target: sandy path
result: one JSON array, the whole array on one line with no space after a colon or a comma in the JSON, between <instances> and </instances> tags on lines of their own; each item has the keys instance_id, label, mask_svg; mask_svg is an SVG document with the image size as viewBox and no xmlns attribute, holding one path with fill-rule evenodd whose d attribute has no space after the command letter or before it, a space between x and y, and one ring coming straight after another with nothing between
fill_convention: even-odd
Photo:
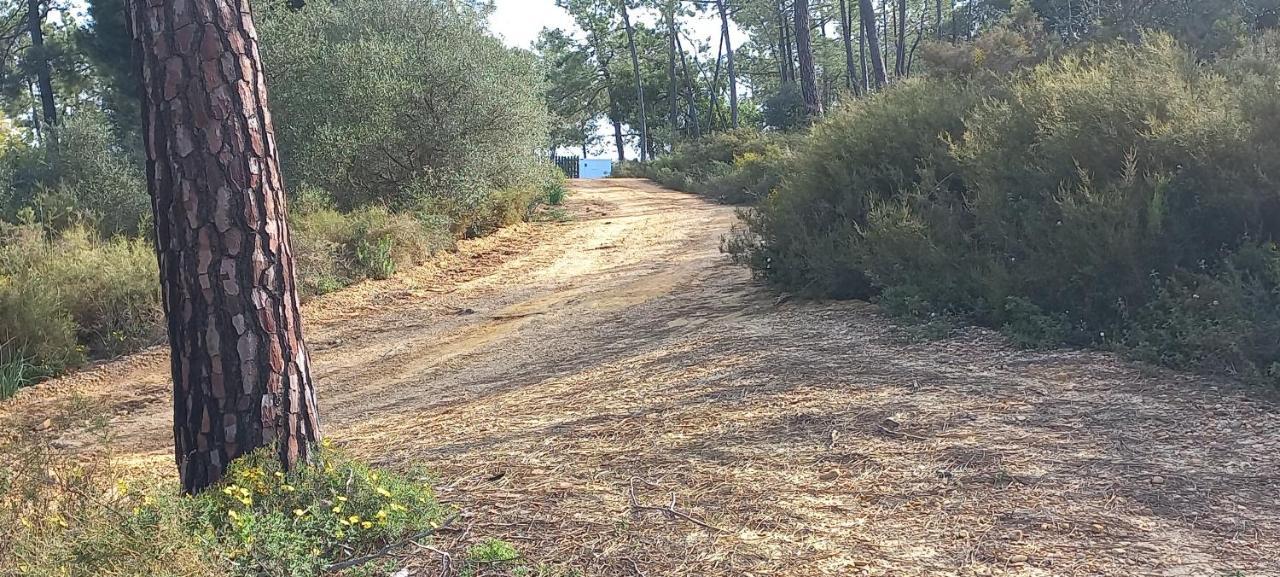
<instances>
[{"instance_id":1,"label":"sandy path","mask_svg":"<svg viewBox=\"0 0 1280 577\"><path fill-rule=\"evenodd\" d=\"M533 559L578 568L588 575L1111 575L1280 576L1280 409L1232 386L1128 364L1100 353L1015 351L989 332L973 330L941 342L911 344L867 304L790 302L779 304L718 252L719 238L733 224L733 211L636 180L577 183L569 204L573 223L521 226L463 246L461 252L387 282L369 283L310 303L306 312L327 434L363 457L391 465L424 463L440 472L442 497L467 509L473 534L512 539ZM137 467L171 468L167 366L163 351L151 351L26 392L0 410L0 422L36 421L77 392L110 406L119 446ZM674 507L721 530L630 505L631 493L643 505ZM63 432L62 444L75 446L75 430Z\"/></svg>"}]
</instances>

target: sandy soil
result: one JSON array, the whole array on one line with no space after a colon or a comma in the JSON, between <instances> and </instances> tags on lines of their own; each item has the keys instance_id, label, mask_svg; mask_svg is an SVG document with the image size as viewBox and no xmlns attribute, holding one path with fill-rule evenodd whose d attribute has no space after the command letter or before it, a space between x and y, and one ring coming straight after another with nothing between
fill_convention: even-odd
<instances>
[{"instance_id":1,"label":"sandy soil","mask_svg":"<svg viewBox=\"0 0 1280 577\"><path fill-rule=\"evenodd\" d=\"M1060 575L1280 576L1280 407L1230 384L1128 364L1100 352L1019 352L988 331L970 330L945 340L919 345L866 304L779 301L718 252L719 240L735 220L732 210L640 181L577 182L568 204L573 222L520 226L462 246L460 252L386 282L369 283L311 302L305 309L327 435L361 456L393 467L423 462L439 472L441 497L465 509L466 539L489 535L513 541L533 559L609 576ZM166 351L154 350L24 392L0 410L0 423L32 425L77 394L109 406L118 448L134 467L172 469ZM425 551L404 561L423 575L438 574L436 555ZM65 429L54 442L75 451L79 431Z\"/></svg>"}]
</instances>

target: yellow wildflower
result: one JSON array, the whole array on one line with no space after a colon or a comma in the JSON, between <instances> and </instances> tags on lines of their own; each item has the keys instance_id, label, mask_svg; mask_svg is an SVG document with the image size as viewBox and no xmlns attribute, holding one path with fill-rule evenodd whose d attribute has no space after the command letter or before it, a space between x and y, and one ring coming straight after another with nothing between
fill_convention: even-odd
<instances>
[{"instance_id":1,"label":"yellow wildflower","mask_svg":"<svg viewBox=\"0 0 1280 577\"><path fill-rule=\"evenodd\" d=\"M374 524L368 521L365 521L361 523L361 527L368 529L372 527L373 525Z\"/></svg>"},{"instance_id":2,"label":"yellow wildflower","mask_svg":"<svg viewBox=\"0 0 1280 577\"><path fill-rule=\"evenodd\" d=\"M301 517L305 515L306 511L302 509L294 509L293 512L297 517Z\"/></svg>"},{"instance_id":3,"label":"yellow wildflower","mask_svg":"<svg viewBox=\"0 0 1280 577\"><path fill-rule=\"evenodd\" d=\"M356 523L360 521L360 517L357 515L352 515L348 517L349 522L351 523Z\"/></svg>"},{"instance_id":4,"label":"yellow wildflower","mask_svg":"<svg viewBox=\"0 0 1280 577\"><path fill-rule=\"evenodd\" d=\"M383 496L389 498L391 497L391 493L386 489L382 487L377 487L374 491Z\"/></svg>"}]
</instances>

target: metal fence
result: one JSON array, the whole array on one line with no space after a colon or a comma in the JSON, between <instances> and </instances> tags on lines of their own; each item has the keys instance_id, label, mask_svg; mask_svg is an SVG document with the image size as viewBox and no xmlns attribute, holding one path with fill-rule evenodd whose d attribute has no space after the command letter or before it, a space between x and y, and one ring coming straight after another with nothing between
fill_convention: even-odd
<instances>
[{"instance_id":1,"label":"metal fence","mask_svg":"<svg viewBox=\"0 0 1280 577\"><path fill-rule=\"evenodd\" d=\"M567 178L580 178L580 157L576 156L557 156L552 157L555 164L560 167L565 174Z\"/></svg>"}]
</instances>

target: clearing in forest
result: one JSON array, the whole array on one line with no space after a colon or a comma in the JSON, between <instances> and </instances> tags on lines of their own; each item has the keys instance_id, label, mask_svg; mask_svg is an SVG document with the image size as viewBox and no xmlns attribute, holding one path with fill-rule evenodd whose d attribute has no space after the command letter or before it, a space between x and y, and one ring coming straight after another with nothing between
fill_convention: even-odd
<instances>
[{"instance_id":1,"label":"clearing in forest","mask_svg":"<svg viewBox=\"0 0 1280 577\"><path fill-rule=\"evenodd\" d=\"M441 499L464 509L467 530L445 538L499 537L514 542L531 559L610 576L1049 575L1280 575L1280 413L1275 402L1225 383L1143 367L1098 352L1019 352L988 331L968 330L939 342L915 343L867 304L779 300L719 253L719 241L735 220L733 210L639 180L576 182L567 206L572 222L523 225L463 245L460 251L389 281L366 283L308 304L306 318L326 435L364 459L390 466L426 465L439 473ZM3 426L36 426L76 394L108 408L117 451L133 467L172 472L171 402L166 349L156 349L26 391L0 409ZM54 445L71 451L90 446L82 430L57 431ZM438 574L436 555L421 550L404 564L423 575Z\"/></svg>"}]
</instances>

